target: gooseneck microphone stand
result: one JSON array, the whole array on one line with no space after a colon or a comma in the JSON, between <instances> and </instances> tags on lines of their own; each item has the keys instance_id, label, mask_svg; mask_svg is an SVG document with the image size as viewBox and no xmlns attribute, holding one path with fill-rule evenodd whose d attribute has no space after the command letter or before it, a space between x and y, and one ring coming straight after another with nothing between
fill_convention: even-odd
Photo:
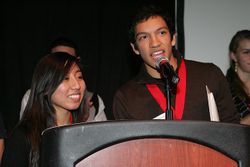
<instances>
[{"instance_id":1,"label":"gooseneck microphone stand","mask_svg":"<svg viewBox=\"0 0 250 167\"><path fill-rule=\"evenodd\" d=\"M167 107L165 113L165 120L173 120L173 112L171 108L171 99L170 86L169 82L168 77L163 77L165 88L166 101L166 105Z\"/></svg>"}]
</instances>

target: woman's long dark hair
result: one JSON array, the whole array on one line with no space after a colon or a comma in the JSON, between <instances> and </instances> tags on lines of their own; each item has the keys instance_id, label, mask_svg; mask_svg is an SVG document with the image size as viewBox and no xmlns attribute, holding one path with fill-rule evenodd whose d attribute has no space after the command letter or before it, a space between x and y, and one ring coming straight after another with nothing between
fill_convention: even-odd
<instances>
[{"instance_id":1,"label":"woman's long dark hair","mask_svg":"<svg viewBox=\"0 0 250 167\"><path fill-rule=\"evenodd\" d=\"M241 117L244 117L247 112L245 112L247 107L247 103L249 103L250 101L250 99L245 90L245 86L243 82L241 80L238 75L235 71L235 62L232 60L230 60L230 67L227 71L226 77L230 84L230 87L235 103L238 110L241 114ZM234 53L236 53L239 46L240 41L246 39L250 40L250 31L248 30L241 30L236 33L231 40L229 46L229 52ZM244 101L244 107L243 105L242 101L243 103Z\"/></svg>"},{"instance_id":2,"label":"woman's long dark hair","mask_svg":"<svg viewBox=\"0 0 250 167\"><path fill-rule=\"evenodd\" d=\"M82 65L81 67L79 58L75 57L63 52L56 52L47 55L40 60L35 69L32 80L31 87L31 91L27 105L25 109L24 114L20 122L21 127L23 128L29 141L31 145L30 160L30 166L35 166L38 164L39 156L39 148L41 141L41 135L42 131L49 127L56 126L55 110L52 103L51 99L52 95L57 88L64 79L73 65L76 64L80 69L83 75ZM73 115L73 121L78 122L83 121L85 113L81 110L84 104L80 104L82 105L76 110L72 111Z\"/></svg>"},{"instance_id":3,"label":"woman's long dark hair","mask_svg":"<svg viewBox=\"0 0 250 167\"><path fill-rule=\"evenodd\" d=\"M226 76L228 80L232 85L234 87L233 92L239 96L243 98L247 97L247 95L245 91L244 92L244 87L245 87L243 83L240 79L235 71L235 62L232 60L230 60L230 67L227 72ZM250 31L248 30L241 30L236 33L231 40L229 46L229 52L236 53L237 49L238 49L240 41L246 39L250 40Z\"/></svg>"}]
</instances>

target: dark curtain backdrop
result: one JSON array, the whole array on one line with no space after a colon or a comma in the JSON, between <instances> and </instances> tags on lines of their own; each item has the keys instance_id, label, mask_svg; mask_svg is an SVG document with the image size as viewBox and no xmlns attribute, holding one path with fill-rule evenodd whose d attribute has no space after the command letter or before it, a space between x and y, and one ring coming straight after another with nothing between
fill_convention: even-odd
<instances>
[{"instance_id":1,"label":"dark curtain backdrop","mask_svg":"<svg viewBox=\"0 0 250 167\"><path fill-rule=\"evenodd\" d=\"M79 53L85 68L85 74L87 86L90 91L96 91L103 99L106 107L105 111L109 119L113 119L112 110L112 101L115 91L125 82L136 74L141 63L140 57L133 54L127 39L127 29L130 19L137 5L150 2L159 4L168 10L174 19L175 13L175 0L150 0L134 0L133 2L109 1L100 1L94 0L90 2L83 2L61 1L47 3L45 2L31 2L1 3L1 52L0 50L1 57L2 87L2 101L1 110L7 130L11 130L18 121L22 96L30 86L33 71L37 62L46 52L48 46L53 39L60 36L66 36L74 40L77 44L79 48ZM183 19L183 14L179 17L178 24L182 25ZM183 0L179 0L178 6L182 3L181 12L183 13ZM183 47L183 41L178 41L179 45Z\"/></svg>"}]
</instances>

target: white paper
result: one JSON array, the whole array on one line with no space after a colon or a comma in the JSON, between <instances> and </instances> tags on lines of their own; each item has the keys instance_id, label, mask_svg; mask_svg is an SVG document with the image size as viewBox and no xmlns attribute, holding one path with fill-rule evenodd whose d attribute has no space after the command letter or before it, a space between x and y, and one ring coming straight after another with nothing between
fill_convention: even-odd
<instances>
[{"instance_id":1,"label":"white paper","mask_svg":"<svg viewBox=\"0 0 250 167\"><path fill-rule=\"evenodd\" d=\"M165 113L163 113L159 115L152 119L157 119L162 120L160 119L165 119Z\"/></svg>"},{"instance_id":2,"label":"white paper","mask_svg":"<svg viewBox=\"0 0 250 167\"><path fill-rule=\"evenodd\" d=\"M213 94L206 85L207 96L208 98L208 103L210 118L211 121L219 121L219 117L217 107ZM165 113L163 113L159 115L152 119L157 119L162 120L160 119L165 119Z\"/></svg>"},{"instance_id":3,"label":"white paper","mask_svg":"<svg viewBox=\"0 0 250 167\"><path fill-rule=\"evenodd\" d=\"M219 121L219 117L217 107L213 94L206 85L207 96L208 98L208 104L210 116L210 120L213 121Z\"/></svg>"}]
</instances>

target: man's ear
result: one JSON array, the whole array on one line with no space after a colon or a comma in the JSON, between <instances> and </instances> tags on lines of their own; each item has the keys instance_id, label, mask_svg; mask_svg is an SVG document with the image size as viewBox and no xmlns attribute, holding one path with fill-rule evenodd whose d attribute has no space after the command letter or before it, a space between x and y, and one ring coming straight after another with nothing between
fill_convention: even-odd
<instances>
[{"instance_id":1,"label":"man's ear","mask_svg":"<svg viewBox=\"0 0 250 167\"><path fill-rule=\"evenodd\" d=\"M140 54L136 45L137 44L131 43L130 44L135 54L139 55Z\"/></svg>"},{"instance_id":2,"label":"man's ear","mask_svg":"<svg viewBox=\"0 0 250 167\"><path fill-rule=\"evenodd\" d=\"M173 37L171 43L172 46L175 46L176 44L176 36L177 36L175 32L173 35Z\"/></svg>"}]
</instances>

